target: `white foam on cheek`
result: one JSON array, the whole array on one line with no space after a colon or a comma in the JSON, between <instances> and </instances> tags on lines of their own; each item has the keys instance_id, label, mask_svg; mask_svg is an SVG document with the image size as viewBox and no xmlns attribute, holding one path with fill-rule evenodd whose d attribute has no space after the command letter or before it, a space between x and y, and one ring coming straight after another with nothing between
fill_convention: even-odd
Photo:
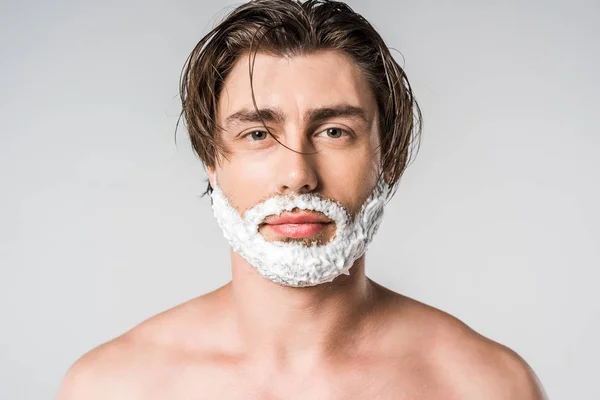
<instances>
[{"instance_id":1,"label":"white foam on cheek","mask_svg":"<svg viewBox=\"0 0 600 400\"><path fill-rule=\"evenodd\" d=\"M215 172L212 196L214 214L232 248L265 277L279 284L298 287L315 285L331 281L341 274L349 274L349 270L356 259L363 255L380 225L389 188L383 179L379 181L373 191L364 203L353 221L350 221L349 214L344 207L333 201L323 199L313 194L303 194L295 196L276 195L246 211L243 219L231 204L218 186ZM336 223L336 230L334 238L325 244L308 247L300 243L268 241L258 231L259 225L268 215L278 215L285 211L290 211L295 208L321 212Z\"/></svg>"}]
</instances>

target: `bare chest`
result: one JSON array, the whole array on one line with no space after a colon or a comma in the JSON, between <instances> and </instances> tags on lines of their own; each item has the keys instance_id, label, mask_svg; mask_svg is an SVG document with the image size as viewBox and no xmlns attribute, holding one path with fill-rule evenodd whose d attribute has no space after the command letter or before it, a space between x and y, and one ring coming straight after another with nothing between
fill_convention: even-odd
<instances>
[{"instance_id":1,"label":"bare chest","mask_svg":"<svg viewBox=\"0 0 600 400\"><path fill-rule=\"evenodd\" d=\"M355 399L410 400L449 399L448 393L443 393L440 386L428 372L404 370L395 365L371 367L362 367L358 365L338 371L314 371L302 375L263 371L258 368L250 372L247 368L206 367L181 370L177 373L171 373L162 379L156 377L140 394L140 399L149 400L159 399L186 400L223 399L228 400L299 400L338 399L351 400Z\"/></svg>"}]
</instances>

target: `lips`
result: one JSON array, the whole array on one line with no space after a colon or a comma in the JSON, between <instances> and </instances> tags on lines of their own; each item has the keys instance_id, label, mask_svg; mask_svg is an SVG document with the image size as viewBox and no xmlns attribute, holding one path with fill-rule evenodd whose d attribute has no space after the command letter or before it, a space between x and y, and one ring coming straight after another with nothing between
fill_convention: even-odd
<instances>
[{"instance_id":1,"label":"lips","mask_svg":"<svg viewBox=\"0 0 600 400\"><path fill-rule=\"evenodd\" d=\"M271 225L294 224L323 224L333 222L329 218L317 213L312 213L303 211L301 212L285 212L277 216L273 215L266 218L264 223Z\"/></svg>"},{"instance_id":2,"label":"lips","mask_svg":"<svg viewBox=\"0 0 600 400\"><path fill-rule=\"evenodd\" d=\"M266 218L265 221L265 226L269 227L269 229L282 236L293 238L304 238L312 236L320 232L333 222L332 220L318 213L313 213L303 211L299 212L285 212L278 216L273 215Z\"/></svg>"}]
</instances>

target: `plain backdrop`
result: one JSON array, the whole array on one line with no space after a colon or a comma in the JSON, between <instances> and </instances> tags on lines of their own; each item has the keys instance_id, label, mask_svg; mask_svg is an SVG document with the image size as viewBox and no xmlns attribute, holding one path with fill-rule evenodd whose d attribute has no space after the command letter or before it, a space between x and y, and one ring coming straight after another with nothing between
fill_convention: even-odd
<instances>
[{"instance_id":1,"label":"plain backdrop","mask_svg":"<svg viewBox=\"0 0 600 400\"><path fill-rule=\"evenodd\" d=\"M367 256L367 274L387 287L454 314L479 332L516 350L535 368L551 399L599 399L600 280L600 77L600 1L399 1L350 1L350 5L374 24L405 68L424 113L424 133L420 152L406 173ZM1 1L0 14L0 400L52 399L66 370L79 356L157 313L225 284L230 277L228 246L213 217L208 197L202 197L206 173L191 149L184 128L174 135L179 110L178 83L183 62L199 39L223 16L225 3L217 1Z\"/></svg>"}]
</instances>

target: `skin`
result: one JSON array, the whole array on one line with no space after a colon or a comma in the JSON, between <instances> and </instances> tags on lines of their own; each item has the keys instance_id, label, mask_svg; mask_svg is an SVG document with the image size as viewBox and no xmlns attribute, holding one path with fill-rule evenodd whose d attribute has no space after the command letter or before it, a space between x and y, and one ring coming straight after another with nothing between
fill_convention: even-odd
<instances>
[{"instance_id":1,"label":"skin","mask_svg":"<svg viewBox=\"0 0 600 400\"><path fill-rule=\"evenodd\" d=\"M355 261L350 275L337 277L333 282L308 288L284 287L262 278L242 257L231 251L232 281L220 288L153 317L123 335L87 353L74 364L65 377L58 394L58 400L137 399L445 399L533 400L545 398L532 370L515 352L482 336L448 314L382 287L365 276L365 256ZM217 173L219 185L240 213L276 193L296 194L313 192L338 201L354 214L376 184L380 172L379 137L375 99L363 75L346 55L330 50L317 53L287 58L258 54L253 81L258 109L277 109L282 120L269 118L264 121L275 137L291 149L317 154L298 154L284 147L267 134L260 121L253 121L248 114L243 120L228 118L242 110L253 110L248 73L248 59L242 56L227 78L219 102L218 112L226 153L208 173L212 183ZM316 120L310 110L341 106L352 106L363 115L342 115ZM260 232L269 240L286 240L263 226ZM321 241L328 241L335 232L335 227L322 233Z\"/></svg>"}]
</instances>

